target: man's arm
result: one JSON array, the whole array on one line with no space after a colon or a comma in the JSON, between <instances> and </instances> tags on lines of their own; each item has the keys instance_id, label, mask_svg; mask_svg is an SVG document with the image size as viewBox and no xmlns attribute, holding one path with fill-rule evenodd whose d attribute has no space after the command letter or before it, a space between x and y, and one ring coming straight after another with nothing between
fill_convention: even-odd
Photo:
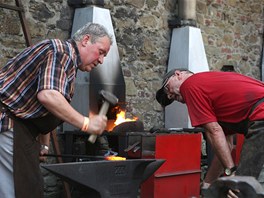
<instances>
[{"instance_id":1,"label":"man's arm","mask_svg":"<svg viewBox=\"0 0 264 198\"><path fill-rule=\"evenodd\" d=\"M46 134L40 134L38 137L39 142L41 146L40 149L40 155L39 160L42 161L46 161L46 157L42 156L45 154L48 154L49 150L50 140L50 133Z\"/></svg>"},{"instance_id":2,"label":"man's arm","mask_svg":"<svg viewBox=\"0 0 264 198\"><path fill-rule=\"evenodd\" d=\"M223 172L224 168L221 162L219 161L217 156L215 154L213 158L213 159L207 172L206 176L204 180L204 183L210 184L215 181L215 180L219 178L219 177ZM226 136L226 139L229 146L230 151L232 151L233 147L233 135L228 135L230 136Z\"/></svg>"},{"instance_id":3,"label":"man's arm","mask_svg":"<svg viewBox=\"0 0 264 198\"><path fill-rule=\"evenodd\" d=\"M83 115L82 115L73 108L64 97L61 93L55 90L43 90L39 92L37 96L39 101L44 105L46 109L60 119L67 122L72 124L76 127L78 128L82 128L83 120Z\"/></svg>"},{"instance_id":4,"label":"man's arm","mask_svg":"<svg viewBox=\"0 0 264 198\"><path fill-rule=\"evenodd\" d=\"M40 134L38 138L39 138L39 142L41 145L45 145L49 147L50 139L50 133L47 134L43 135L45 134Z\"/></svg>"},{"instance_id":5,"label":"man's arm","mask_svg":"<svg viewBox=\"0 0 264 198\"><path fill-rule=\"evenodd\" d=\"M210 143L217 158L224 168L230 168L234 167L234 163L231 155L231 151L229 145L227 141L223 130L221 126L216 122L213 122L205 124L202 126L206 129L205 133L209 142Z\"/></svg>"},{"instance_id":6,"label":"man's arm","mask_svg":"<svg viewBox=\"0 0 264 198\"><path fill-rule=\"evenodd\" d=\"M38 93L37 97L38 99L43 105L46 109L58 118L80 129L83 127L84 119L84 115L81 114L72 107L64 97L61 93L55 90L43 90ZM106 116L100 116L96 115L91 118L88 119L90 119L88 127L88 132L92 134L100 135L103 131L105 129L107 120Z\"/></svg>"}]
</instances>

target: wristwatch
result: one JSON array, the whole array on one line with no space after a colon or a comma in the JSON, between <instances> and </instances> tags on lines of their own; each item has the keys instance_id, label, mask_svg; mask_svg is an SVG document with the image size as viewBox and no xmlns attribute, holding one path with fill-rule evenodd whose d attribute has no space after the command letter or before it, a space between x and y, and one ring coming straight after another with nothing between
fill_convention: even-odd
<instances>
[{"instance_id":1,"label":"wristwatch","mask_svg":"<svg viewBox=\"0 0 264 198\"><path fill-rule=\"evenodd\" d=\"M229 176L233 174L231 173L234 173L236 171L237 167L235 166L231 168L225 168L224 173L225 176Z\"/></svg>"},{"instance_id":2,"label":"wristwatch","mask_svg":"<svg viewBox=\"0 0 264 198\"><path fill-rule=\"evenodd\" d=\"M43 144L40 145L40 150L46 149L45 150L49 151L49 147L47 145Z\"/></svg>"}]
</instances>

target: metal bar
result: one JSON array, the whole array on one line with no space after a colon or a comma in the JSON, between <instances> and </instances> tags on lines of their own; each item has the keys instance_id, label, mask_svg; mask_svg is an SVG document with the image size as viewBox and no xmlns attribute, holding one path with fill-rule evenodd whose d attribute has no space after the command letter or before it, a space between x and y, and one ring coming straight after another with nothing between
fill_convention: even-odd
<instances>
[{"instance_id":1,"label":"metal bar","mask_svg":"<svg viewBox=\"0 0 264 198\"><path fill-rule=\"evenodd\" d=\"M24 11L22 4L20 0L15 0L16 4L16 6L9 5L1 3L0 2L0 7L8 9L15 11L17 11L18 12L22 27L22 28L26 42L27 46L30 46L32 43L28 28L25 18Z\"/></svg>"},{"instance_id":2,"label":"metal bar","mask_svg":"<svg viewBox=\"0 0 264 198\"><path fill-rule=\"evenodd\" d=\"M23 12L24 11L23 8L15 6L5 4L1 3L0 2L0 7L2 8L11 9L9 10L19 11Z\"/></svg>"},{"instance_id":3,"label":"metal bar","mask_svg":"<svg viewBox=\"0 0 264 198\"><path fill-rule=\"evenodd\" d=\"M64 154L46 154L45 156L49 157L53 157L62 158L60 157L65 158L63 157L68 158L82 158L97 159L105 159L105 157L103 156L98 156L84 155L80 155Z\"/></svg>"},{"instance_id":4,"label":"metal bar","mask_svg":"<svg viewBox=\"0 0 264 198\"><path fill-rule=\"evenodd\" d=\"M157 178L162 177L169 177L174 176L187 175L192 174L201 173L201 170L189 170L185 171L181 171L166 173L161 173L155 174L156 179Z\"/></svg>"},{"instance_id":5,"label":"metal bar","mask_svg":"<svg viewBox=\"0 0 264 198\"><path fill-rule=\"evenodd\" d=\"M28 28L25 18L25 17L22 4L20 0L15 0L16 4L18 8L22 9L22 12L20 9L18 12L22 26L23 31L27 46L33 45L32 44L32 43Z\"/></svg>"}]
</instances>

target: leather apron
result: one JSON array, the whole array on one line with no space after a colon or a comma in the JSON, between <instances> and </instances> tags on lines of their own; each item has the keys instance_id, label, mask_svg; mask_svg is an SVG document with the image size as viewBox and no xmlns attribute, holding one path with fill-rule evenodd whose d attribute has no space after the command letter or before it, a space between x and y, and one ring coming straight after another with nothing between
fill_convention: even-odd
<instances>
[{"instance_id":1,"label":"leather apron","mask_svg":"<svg viewBox=\"0 0 264 198\"><path fill-rule=\"evenodd\" d=\"M15 188L15 194L16 198L44 198L44 189L42 173L41 173L39 165L39 159L40 145L36 138L40 134L46 134L55 129L59 125L61 124L61 120L50 114L41 118L29 119L21 119L14 116L4 105L0 103L0 110L6 112L9 117L14 121L14 133L13 156L13 172Z\"/></svg>"},{"instance_id":2,"label":"leather apron","mask_svg":"<svg viewBox=\"0 0 264 198\"><path fill-rule=\"evenodd\" d=\"M246 119L241 121L237 123L230 123L218 121L218 122L221 126L226 127L226 128L237 132L237 133L244 134L246 136L248 134L248 130L251 125L252 122L248 119L248 118L258 105L264 102L264 98L261 99L254 104L250 110L250 111Z\"/></svg>"},{"instance_id":3,"label":"leather apron","mask_svg":"<svg viewBox=\"0 0 264 198\"><path fill-rule=\"evenodd\" d=\"M264 120L252 121L251 122L248 118L242 121L243 122L233 124L221 123L223 125L228 128L233 130L238 131L244 132L245 138L240 156L240 160L236 171L236 175L245 176L252 176L258 179L264 163ZM264 98L263 98L258 101L258 102L254 104L249 113L249 115L251 114L258 105L264 102Z\"/></svg>"},{"instance_id":4,"label":"leather apron","mask_svg":"<svg viewBox=\"0 0 264 198\"><path fill-rule=\"evenodd\" d=\"M14 120L14 128L13 161L13 170L15 189L15 194L16 198L26 198L24 197L33 198L42 198L44 193L43 186L43 179L40 171L39 164L39 153L40 145L36 139L36 135L33 135L31 129L21 121Z\"/></svg>"}]
</instances>

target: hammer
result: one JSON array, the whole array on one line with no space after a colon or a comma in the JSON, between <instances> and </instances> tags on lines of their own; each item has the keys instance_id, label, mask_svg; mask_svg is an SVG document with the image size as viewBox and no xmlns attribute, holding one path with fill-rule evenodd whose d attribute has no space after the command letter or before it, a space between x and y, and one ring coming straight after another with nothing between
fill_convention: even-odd
<instances>
[{"instance_id":1,"label":"hammer","mask_svg":"<svg viewBox=\"0 0 264 198\"><path fill-rule=\"evenodd\" d=\"M117 104L118 100L118 98L116 96L109 92L104 90L101 90L100 93L99 93L104 100L104 101L101 108L99 112L99 115L106 115L107 111L108 111L109 107L110 104L115 105ZM92 134L92 135L89 136L88 141L92 143L94 143L96 141L97 135Z\"/></svg>"}]
</instances>

